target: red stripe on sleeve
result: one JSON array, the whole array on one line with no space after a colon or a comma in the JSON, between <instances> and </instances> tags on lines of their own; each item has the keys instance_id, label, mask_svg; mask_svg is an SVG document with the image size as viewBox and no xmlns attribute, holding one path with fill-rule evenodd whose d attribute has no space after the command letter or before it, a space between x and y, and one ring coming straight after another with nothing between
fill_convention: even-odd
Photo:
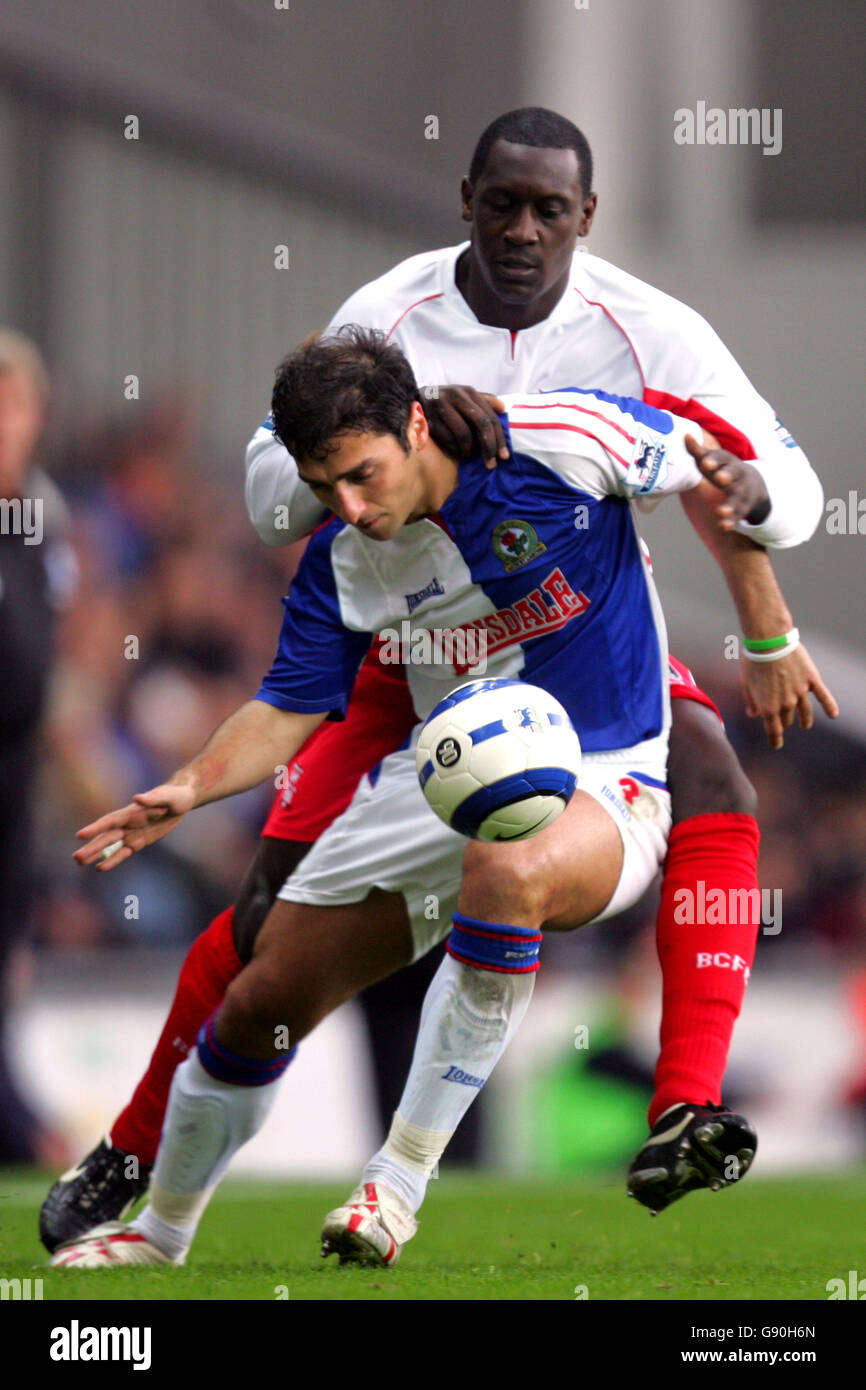
<instances>
[{"instance_id":1,"label":"red stripe on sleeve","mask_svg":"<svg viewBox=\"0 0 866 1390\"><path fill-rule=\"evenodd\" d=\"M643 399L645 403L694 421L718 439L720 445L744 460L754 459L758 456L753 445L746 435L706 406L692 399L685 400L674 395L645 387Z\"/></svg>"},{"instance_id":2,"label":"red stripe on sleeve","mask_svg":"<svg viewBox=\"0 0 866 1390\"><path fill-rule=\"evenodd\" d=\"M629 461L623 458L612 449L597 433L568 424L525 421L512 419L511 422L514 428L519 430L536 429L549 431L560 430L574 432L592 439L599 443L609 455L622 465L626 469L630 468Z\"/></svg>"},{"instance_id":3,"label":"red stripe on sleeve","mask_svg":"<svg viewBox=\"0 0 866 1390\"><path fill-rule=\"evenodd\" d=\"M523 409L531 410L554 409L569 409L588 415L601 421L620 434L630 443L635 443L635 437L631 435L617 423L601 413L576 404L559 401L541 404L537 403L516 403L510 408L514 410Z\"/></svg>"}]
</instances>

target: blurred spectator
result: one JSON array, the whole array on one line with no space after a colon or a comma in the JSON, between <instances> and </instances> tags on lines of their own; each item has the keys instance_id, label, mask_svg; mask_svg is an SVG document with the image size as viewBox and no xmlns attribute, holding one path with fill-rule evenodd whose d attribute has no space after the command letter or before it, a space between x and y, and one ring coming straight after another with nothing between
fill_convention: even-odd
<instances>
[{"instance_id":1,"label":"blurred spectator","mask_svg":"<svg viewBox=\"0 0 866 1390\"><path fill-rule=\"evenodd\" d=\"M6 1028L16 951L29 935L33 894L33 811L39 735L53 644L55 609L69 596L75 573L73 556L64 539L66 520L64 505L50 481L34 465L34 455L44 427L48 379L37 347L13 329L0 330L0 1162L55 1162L64 1158L52 1133L37 1119L10 1072L6 1052Z\"/></svg>"}]
</instances>

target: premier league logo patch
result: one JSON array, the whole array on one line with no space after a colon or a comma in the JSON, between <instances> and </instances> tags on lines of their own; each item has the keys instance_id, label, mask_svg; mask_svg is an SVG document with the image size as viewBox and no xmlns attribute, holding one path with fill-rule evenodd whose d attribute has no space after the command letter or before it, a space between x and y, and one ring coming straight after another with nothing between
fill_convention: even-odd
<instances>
[{"instance_id":1,"label":"premier league logo patch","mask_svg":"<svg viewBox=\"0 0 866 1390\"><path fill-rule=\"evenodd\" d=\"M501 522L494 530L492 540L494 552L502 562L507 572L511 572L523 566L547 548L539 539L533 525L523 520L518 519Z\"/></svg>"},{"instance_id":2,"label":"premier league logo patch","mask_svg":"<svg viewBox=\"0 0 866 1390\"><path fill-rule=\"evenodd\" d=\"M646 440L638 429L635 444L635 455L627 470L625 482L636 494L645 495L663 485L669 473L669 461L667 449L663 442Z\"/></svg>"}]
</instances>

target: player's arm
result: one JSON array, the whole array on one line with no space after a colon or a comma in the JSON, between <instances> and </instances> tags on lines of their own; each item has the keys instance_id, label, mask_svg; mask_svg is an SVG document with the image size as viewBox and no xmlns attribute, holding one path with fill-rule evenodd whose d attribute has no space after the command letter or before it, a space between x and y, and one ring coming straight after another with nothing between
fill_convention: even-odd
<instances>
[{"instance_id":1,"label":"player's arm","mask_svg":"<svg viewBox=\"0 0 866 1390\"><path fill-rule=\"evenodd\" d=\"M643 327L638 346L648 384L644 398L647 403L693 420L715 437L720 447L761 475L770 501L765 514L753 522L739 515L735 528L764 547L785 548L807 541L819 525L823 510L823 489L806 455L787 431L708 322L688 307L666 299L665 313L659 316L664 330L656 330L652 316Z\"/></svg>"},{"instance_id":2,"label":"player's arm","mask_svg":"<svg viewBox=\"0 0 866 1390\"><path fill-rule=\"evenodd\" d=\"M793 622L765 551L737 543L733 530L764 547L787 548L809 539L820 522L823 508L823 489L807 458L707 322L685 306L673 304L663 339L650 336L644 344L647 374L666 385L666 392L648 391L646 398L710 429L727 452L718 454L709 466L701 465L704 475L727 492L727 497L704 486L681 494L690 521L723 570L747 639L777 637L792 630ZM797 714L804 728L812 724L811 691L832 718L839 709L802 645L782 660L764 663L742 660L741 669L748 713L763 716L771 747L782 747L782 733ZM755 509L754 480L758 474L763 481L768 502Z\"/></svg>"},{"instance_id":3,"label":"player's arm","mask_svg":"<svg viewBox=\"0 0 866 1390\"><path fill-rule=\"evenodd\" d=\"M296 462L290 452L274 434L270 411L246 446L244 495L250 521L265 544L274 547L290 544L310 534L327 515L327 510L298 475ZM332 331L344 324L358 323L365 327L375 327L369 286L365 286L343 304L325 330Z\"/></svg>"},{"instance_id":4,"label":"player's arm","mask_svg":"<svg viewBox=\"0 0 866 1390\"><path fill-rule=\"evenodd\" d=\"M331 559L331 542L340 529L336 523L319 531L308 546L287 597L276 657L255 698L242 706L217 729L200 753L165 783L133 798L132 803L84 827L78 834L87 843L73 856L82 864L96 864L102 869L112 869L138 850L169 833L191 809L253 787L287 764L326 715L344 717L357 672L370 646L372 634L349 628L344 622Z\"/></svg>"},{"instance_id":5,"label":"player's arm","mask_svg":"<svg viewBox=\"0 0 866 1390\"><path fill-rule=\"evenodd\" d=\"M690 521L718 563L735 604L744 638L763 641L791 631L795 623L766 552L747 536L718 525L719 491L715 484L704 480L698 487L682 493L682 501ZM810 695L814 695L830 718L838 717L838 705L802 642L791 654L773 662L740 661L740 672L748 716L763 719L770 748L782 748L785 731L797 717L801 727L809 730L814 723Z\"/></svg>"},{"instance_id":6,"label":"player's arm","mask_svg":"<svg viewBox=\"0 0 866 1390\"><path fill-rule=\"evenodd\" d=\"M713 449L717 441L693 422L633 399L598 391L572 390L505 398L514 450L536 457L591 500L617 496L631 500L656 499L668 494L695 489L703 477L686 441L693 437L701 449Z\"/></svg>"},{"instance_id":7,"label":"player's arm","mask_svg":"<svg viewBox=\"0 0 866 1390\"><path fill-rule=\"evenodd\" d=\"M274 774L276 769L288 763L324 717L325 713L305 714L284 710L255 699L241 706L217 729L199 754L176 772L165 783L133 797L131 804L105 815L78 831L78 837L86 842L73 856L82 865L96 864L101 870L112 870L133 854L173 831L188 812L207 803L245 791Z\"/></svg>"},{"instance_id":8,"label":"player's arm","mask_svg":"<svg viewBox=\"0 0 866 1390\"><path fill-rule=\"evenodd\" d=\"M245 499L250 519L262 540L269 546L285 545L303 538L319 525L326 513L319 500L298 476L296 464L290 453L275 436L270 414L247 444L245 460ZM499 397L485 395L470 386L435 386L423 390L424 407L434 439L447 452L459 458L468 458L480 452L487 466L491 468L508 457L508 449L498 412L504 408Z\"/></svg>"},{"instance_id":9,"label":"player's arm","mask_svg":"<svg viewBox=\"0 0 866 1390\"><path fill-rule=\"evenodd\" d=\"M273 547L290 544L307 536L327 515L320 502L298 475L295 461L283 444L274 436L270 414L248 442L245 457L245 500L250 520L264 543Z\"/></svg>"},{"instance_id":10,"label":"player's arm","mask_svg":"<svg viewBox=\"0 0 866 1390\"><path fill-rule=\"evenodd\" d=\"M509 457L509 449L500 417L506 407L499 397L481 392L474 387L462 385L437 385L422 388L423 403L433 439L446 453L459 459L468 459L480 454L486 466L492 468Z\"/></svg>"},{"instance_id":11,"label":"player's arm","mask_svg":"<svg viewBox=\"0 0 866 1390\"><path fill-rule=\"evenodd\" d=\"M713 521L715 510L726 491L710 464L726 460L727 455L715 452L716 438L687 420L625 398L578 392L548 398L543 410L510 412L513 440L528 453L549 449L549 464L590 496L620 495L639 500L678 491L694 514L694 523L722 569L748 638L776 637L791 630L793 621L765 551L744 535L722 530ZM814 693L828 714L834 718L839 708L804 648L800 647L783 660L765 663L742 662L747 712L763 716L770 745L780 748L783 731L798 715L803 728L812 726L809 692ZM519 428L523 421L536 429L547 419L552 429L520 439Z\"/></svg>"},{"instance_id":12,"label":"player's arm","mask_svg":"<svg viewBox=\"0 0 866 1390\"><path fill-rule=\"evenodd\" d=\"M667 490L678 489L688 517L719 565L738 613L744 638L755 641L777 638L792 631L795 625L765 549L752 538L762 531L766 544L781 549L809 538L812 512L788 508L775 528L769 524L773 506L765 471L756 461L745 461L718 447L718 440L700 427L682 437L683 418L672 417L676 423L674 438L680 437L702 476L696 487L689 485L688 475L675 465L670 472ZM814 719L810 695L814 695L830 718L838 717L838 705L802 643L787 656L773 662L741 661L740 670L748 715L763 718L769 746L774 749L783 747L784 732L797 718L802 728L811 729ZM764 524L750 520L756 513L765 518ZM824 496L816 479L820 507Z\"/></svg>"},{"instance_id":13,"label":"player's arm","mask_svg":"<svg viewBox=\"0 0 866 1390\"><path fill-rule=\"evenodd\" d=\"M715 502L716 525L723 531L737 530L758 544L774 549L794 547L810 539L818 525L823 511L823 488L804 453L795 444L788 450L774 439L766 442L764 458L744 459L728 450L717 450L714 457L706 459L701 471L724 495Z\"/></svg>"},{"instance_id":14,"label":"player's arm","mask_svg":"<svg viewBox=\"0 0 866 1390\"><path fill-rule=\"evenodd\" d=\"M327 514L320 501L298 476L296 463L291 454L274 435L269 413L248 443L245 454L245 500L250 520L264 543L273 547L290 544L307 536L318 526ZM391 322L391 302L380 280L364 285L342 304L326 327L326 332L334 332L344 325L357 324L366 328L380 328Z\"/></svg>"}]
</instances>

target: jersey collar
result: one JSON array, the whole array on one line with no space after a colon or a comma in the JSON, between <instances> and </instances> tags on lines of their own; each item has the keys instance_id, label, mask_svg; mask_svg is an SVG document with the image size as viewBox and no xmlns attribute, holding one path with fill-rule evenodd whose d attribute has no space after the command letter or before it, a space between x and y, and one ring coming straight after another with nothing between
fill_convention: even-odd
<instances>
[{"instance_id":1,"label":"jersey collar","mask_svg":"<svg viewBox=\"0 0 866 1390\"><path fill-rule=\"evenodd\" d=\"M440 264L440 290L449 307L455 314L487 332L498 332L511 337L511 330L490 325L482 325L458 288L456 281L456 262L471 243L467 240L453 247L445 248ZM578 287L584 284L587 254L577 250L574 254L568 283L561 297L549 315L537 325L516 331L518 340L537 331L543 331L560 320L568 317L572 309L570 297Z\"/></svg>"}]
</instances>

